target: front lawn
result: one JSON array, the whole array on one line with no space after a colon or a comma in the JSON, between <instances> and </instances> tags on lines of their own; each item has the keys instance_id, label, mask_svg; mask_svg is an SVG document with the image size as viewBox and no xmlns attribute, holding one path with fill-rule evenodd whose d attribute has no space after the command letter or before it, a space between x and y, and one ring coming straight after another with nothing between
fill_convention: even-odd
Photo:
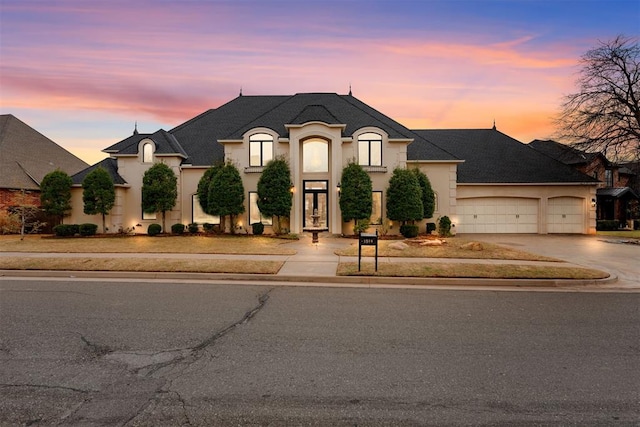
<instances>
[{"instance_id":1,"label":"front lawn","mask_svg":"<svg viewBox=\"0 0 640 427\"><path fill-rule=\"evenodd\" d=\"M398 240L379 240L378 256L385 257L452 258L473 259L501 259L512 260L545 261L558 262L558 259L547 257L518 250L494 244L484 242L480 242L482 250L465 249L463 246L471 241L456 237L444 239L446 243L441 246L421 246L414 240L409 239L403 241L408 243L409 247L403 250L394 249L389 246ZM347 256L358 256L358 240L355 240L346 248L336 251L336 255ZM375 250L374 246L364 246L362 249L363 256L374 256Z\"/></svg>"},{"instance_id":2,"label":"front lawn","mask_svg":"<svg viewBox=\"0 0 640 427\"><path fill-rule=\"evenodd\" d=\"M187 235L175 236L153 236L141 235L137 236L89 237L62 238L40 235L28 235L22 242L17 235L0 236L0 252L100 253L191 253L214 254L294 255L296 250L286 247L290 240L261 236L238 236L224 235L204 236L200 235L194 236Z\"/></svg>"},{"instance_id":3,"label":"front lawn","mask_svg":"<svg viewBox=\"0 0 640 427\"><path fill-rule=\"evenodd\" d=\"M640 230L618 230L614 231L597 231L597 235L602 236L617 237L633 239L640 239Z\"/></svg>"}]
</instances>

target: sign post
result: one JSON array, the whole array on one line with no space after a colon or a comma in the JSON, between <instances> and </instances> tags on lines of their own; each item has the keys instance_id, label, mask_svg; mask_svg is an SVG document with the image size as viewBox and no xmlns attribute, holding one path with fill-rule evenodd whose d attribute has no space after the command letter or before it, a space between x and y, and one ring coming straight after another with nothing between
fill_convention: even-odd
<instances>
[{"instance_id":1,"label":"sign post","mask_svg":"<svg viewBox=\"0 0 640 427\"><path fill-rule=\"evenodd\" d=\"M358 271L362 270L361 269L361 262L362 246L375 246L375 270L377 273L378 267L378 234L377 229L375 234L367 233L360 233L359 236L358 261Z\"/></svg>"}]
</instances>

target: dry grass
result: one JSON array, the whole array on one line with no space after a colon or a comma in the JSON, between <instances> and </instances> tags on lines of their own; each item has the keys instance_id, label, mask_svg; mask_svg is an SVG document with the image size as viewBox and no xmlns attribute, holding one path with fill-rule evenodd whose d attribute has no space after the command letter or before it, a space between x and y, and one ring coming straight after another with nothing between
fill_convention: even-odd
<instances>
[{"instance_id":1,"label":"dry grass","mask_svg":"<svg viewBox=\"0 0 640 427\"><path fill-rule=\"evenodd\" d=\"M526 252L490 243L480 242L484 250L478 251L462 248L462 246L470 241L456 237L445 239L446 243L441 246L420 246L411 242L411 240L403 240L410 245L406 250L400 250L389 248L389 245L395 242L394 240L379 240L379 256L389 257L448 258L473 259L495 259L560 262L560 260ZM358 241L356 239L349 247L335 252L337 255L346 256L358 256ZM363 256L373 256L375 252L375 248L371 246L366 246L362 248Z\"/></svg>"},{"instance_id":2,"label":"dry grass","mask_svg":"<svg viewBox=\"0 0 640 427\"><path fill-rule=\"evenodd\" d=\"M191 272L214 273L259 274L277 274L284 262L279 261L254 261L236 260L172 259L136 258L95 258L83 257L61 258L34 258L0 257L0 269L11 270L53 270L86 271L124 271L147 272Z\"/></svg>"},{"instance_id":3,"label":"dry grass","mask_svg":"<svg viewBox=\"0 0 640 427\"><path fill-rule=\"evenodd\" d=\"M640 230L620 230L618 231L598 231L597 234L599 236L618 237L622 238L635 239L640 239Z\"/></svg>"},{"instance_id":4,"label":"dry grass","mask_svg":"<svg viewBox=\"0 0 640 427\"><path fill-rule=\"evenodd\" d=\"M214 254L244 254L267 255L290 255L295 254L296 250L286 247L290 240L273 238L262 236L172 236L152 237L144 235L136 236L110 237L60 238L56 238L49 236L27 236L22 242L17 235L0 236L0 252L75 253L191 253Z\"/></svg>"},{"instance_id":5,"label":"dry grass","mask_svg":"<svg viewBox=\"0 0 640 427\"><path fill-rule=\"evenodd\" d=\"M358 272L358 264L354 262L339 263L337 272L338 276L375 276L398 277L468 278L519 279L601 279L609 277L608 273L596 270L576 267L558 267L503 264L464 264L442 263L379 263L377 273L372 262L362 263L360 272Z\"/></svg>"}]
</instances>

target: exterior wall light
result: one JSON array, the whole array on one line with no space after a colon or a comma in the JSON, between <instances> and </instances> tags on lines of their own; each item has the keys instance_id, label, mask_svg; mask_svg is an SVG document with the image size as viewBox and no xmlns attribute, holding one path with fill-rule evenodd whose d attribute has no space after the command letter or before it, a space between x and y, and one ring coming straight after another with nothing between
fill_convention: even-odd
<instances>
[{"instance_id":1,"label":"exterior wall light","mask_svg":"<svg viewBox=\"0 0 640 427\"><path fill-rule=\"evenodd\" d=\"M596 207L596 199L593 199L592 197L591 202L591 207Z\"/></svg>"}]
</instances>

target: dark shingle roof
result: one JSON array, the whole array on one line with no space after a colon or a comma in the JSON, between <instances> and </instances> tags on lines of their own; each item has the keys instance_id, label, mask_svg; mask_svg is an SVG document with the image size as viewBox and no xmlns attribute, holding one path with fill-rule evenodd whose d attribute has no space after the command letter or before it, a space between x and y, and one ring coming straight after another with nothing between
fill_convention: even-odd
<instances>
[{"instance_id":1,"label":"dark shingle roof","mask_svg":"<svg viewBox=\"0 0 640 427\"><path fill-rule=\"evenodd\" d=\"M618 188L610 187L605 188L601 188L597 189L597 196L606 196L616 198L620 198L626 196L630 198L639 199L639 196L629 187L616 187Z\"/></svg>"},{"instance_id":2,"label":"dark shingle roof","mask_svg":"<svg viewBox=\"0 0 640 427\"><path fill-rule=\"evenodd\" d=\"M599 153L588 153L552 140L535 140L529 143L529 146L542 153L559 161L568 165L578 165L590 163L595 157L599 156Z\"/></svg>"},{"instance_id":3,"label":"dark shingle roof","mask_svg":"<svg viewBox=\"0 0 640 427\"><path fill-rule=\"evenodd\" d=\"M458 167L458 183L592 183L596 183L596 180L575 170L571 167L553 159L494 129L463 129L459 130L417 130L416 133L437 146L464 160Z\"/></svg>"},{"instance_id":4,"label":"dark shingle roof","mask_svg":"<svg viewBox=\"0 0 640 427\"><path fill-rule=\"evenodd\" d=\"M144 139L150 139L155 143L156 147L154 154L159 155L168 155L173 154L188 158L187 154L181 145L177 140L175 136L162 129L161 129L152 134L143 134L135 133L129 137L103 150L105 152L120 155L136 155L138 152L138 144Z\"/></svg>"},{"instance_id":5,"label":"dark shingle roof","mask_svg":"<svg viewBox=\"0 0 640 427\"><path fill-rule=\"evenodd\" d=\"M386 132L391 139L420 140L420 152L432 160L457 160L454 156L424 140L405 127L350 95L340 95L333 93L307 93L288 96L240 96L216 109L210 110L170 131L178 140L189 156L188 162L198 166L206 166L223 160L223 146L216 141L225 140L240 140L246 132L254 128L262 127L271 129L281 137L288 137L287 124L301 124L313 121L346 125L343 135L351 135L358 129L368 126L378 127Z\"/></svg>"},{"instance_id":6,"label":"dark shingle roof","mask_svg":"<svg viewBox=\"0 0 640 427\"><path fill-rule=\"evenodd\" d=\"M11 114L0 115L0 188L35 190L39 189L39 184L46 174L59 168L69 174L73 174L86 167L86 163Z\"/></svg>"},{"instance_id":7,"label":"dark shingle roof","mask_svg":"<svg viewBox=\"0 0 640 427\"><path fill-rule=\"evenodd\" d=\"M97 168L100 167L104 168L110 175L115 185L125 185L128 183L119 175L118 171L117 160L114 158L106 158L98 163L91 166L83 170L72 176L72 180L74 185L81 185L85 177L91 172Z\"/></svg>"}]
</instances>

